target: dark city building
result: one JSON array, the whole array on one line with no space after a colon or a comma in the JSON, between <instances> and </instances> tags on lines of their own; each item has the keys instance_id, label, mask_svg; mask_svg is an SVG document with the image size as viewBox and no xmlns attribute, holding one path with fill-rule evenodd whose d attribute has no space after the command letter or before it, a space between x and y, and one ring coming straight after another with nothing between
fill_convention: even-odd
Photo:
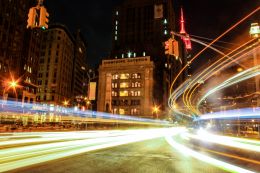
<instances>
[{"instance_id":1,"label":"dark city building","mask_svg":"<svg viewBox=\"0 0 260 173\"><path fill-rule=\"evenodd\" d=\"M37 101L41 102L45 102L58 104L62 104L66 100L70 100L73 96L72 91L73 69L75 41L72 35L67 28L63 25L51 25L49 29L45 31L43 35L43 39L41 47L41 54L39 64L38 79L38 83L39 87L37 93Z\"/></svg>"},{"instance_id":2,"label":"dark city building","mask_svg":"<svg viewBox=\"0 0 260 173\"><path fill-rule=\"evenodd\" d=\"M84 82L86 77L84 74L86 70L85 57L86 59L86 43L79 30L74 37L70 32L66 26L59 24L49 26L51 27L43 33L43 38L41 46L41 54L39 64L38 79L38 83L39 87L37 93L37 100L40 102L56 104L62 105L65 101L69 101L71 106L75 101L75 105L77 97L84 98L87 94L85 90Z\"/></svg>"},{"instance_id":3,"label":"dark city building","mask_svg":"<svg viewBox=\"0 0 260 173\"><path fill-rule=\"evenodd\" d=\"M1 1L0 4L0 60L1 92L5 99L17 99L21 100L25 102L34 102L36 99L36 90L37 86L36 82L37 66L38 62L40 45L41 35L41 30L32 30L26 29L26 25L28 12L30 7L37 3L32 0L14 0L12 1ZM17 86L15 86L17 94L15 94L10 88L9 84L13 77L13 81L17 81Z\"/></svg>"},{"instance_id":4,"label":"dark city building","mask_svg":"<svg viewBox=\"0 0 260 173\"><path fill-rule=\"evenodd\" d=\"M80 31L78 30L75 36L75 52L73 64L73 78L72 87L73 95L76 96L86 96L87 93L85 92L84 94L84 84L85 78L84 74L86 70L86 63L85 65L86 59L86 43Z\"/></svg>"},{"instance_id":5,"label":"dark city building","mask_svg":"<svg viewBox=\"0 0 260 173\"><path fill-rule=\"evenodd\" d=\"M179 57L167 56L165 54L164 42L171 37L171 32L176 30L176 22L174 10L174 5L172 0L156 0L158 1L150 0L125 0L120 6L116 7L113 13L113 47L111 53L111 58L130 58L150 56L155 65L154 75L153 104L156 105L160 105L163 111L167 106L167 102L169 95L170 86L173 79L180 70L187 62L184 52L183 44L179 40L181 39L176 38L179 48ZM176 87L184 80L186 73L177 81Z\"/></svg>"}]
</instances>

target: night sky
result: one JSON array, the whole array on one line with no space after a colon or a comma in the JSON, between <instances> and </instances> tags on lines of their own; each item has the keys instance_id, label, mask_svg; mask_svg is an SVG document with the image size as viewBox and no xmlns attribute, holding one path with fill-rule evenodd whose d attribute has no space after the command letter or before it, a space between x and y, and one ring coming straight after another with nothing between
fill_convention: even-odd
<instances>
[{"instance_id":1,"label":"night sky","mask_svg":"<svg viewBox=\"0 0 260 173\"><path fill-rule=\"evenodd\" d=\"M80 28L87 42L87 53L88 51L87 60L88 64L93 67L99 63L101 59L108 56L111 48L112 40L112 11L115 6L124 0L99 0L94 1L90 0L46 0L45 4L47 7L50 14L50 23L62 23L69 27L70 31L73 32L78 28ZM175 10L178 16L180 5L184 8L186 23L186 29L189 34L211 38L215 38L244 16L254 9L256 9L260 4L260 0L175 0ZM223 38L225 42L233 39L234 35L238 35L238 31L244 30L249 27L251 22L259 20L259 13L239 27L239 30L235 30L236 34ZM194 45L193 54L200 50L200 46Z\"/></svg>"}]
</instances>

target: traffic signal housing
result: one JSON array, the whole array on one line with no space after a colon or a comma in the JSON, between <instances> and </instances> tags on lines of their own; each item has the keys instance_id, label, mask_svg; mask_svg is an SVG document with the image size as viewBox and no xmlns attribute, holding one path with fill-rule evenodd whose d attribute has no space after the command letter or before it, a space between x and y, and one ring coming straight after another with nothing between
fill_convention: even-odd
<instances>
[{"instance_id":1,"label":"traffic signal housing","mask_svg":"<svg viewBox=\"0 0 260 173\"><path fill-rule=\"evenodd\" d=\"M28 17L27 24L27 28L32 28L36 27L36 9L37 8L33 7L29 9Z\"/></svg>"},{"instance_id":2,"label":"traffic signal housing","mask_svg":"<svg viewBox=\"0 0 260 173\"><path fill-rule=\"evenodd\" d=\"M48 25L49 19L48 20L49 14L50 13L48 13L46 8L42 6L41 8L40 6L40 16L39 23L39 27L45 30L46 29L48 29Z\"/></svg>"},{"instance_id":3,"label":"traffic signal housing","mask_svg":"<svg viewBox=\"0 0 260 173\"><path fill-rule=\"evenodd\" d=\"M169 40L165 41L164 45L165 47L165 54L168 55L173 55L173 39L170 38Z\"/></svg>"}]
</instances>

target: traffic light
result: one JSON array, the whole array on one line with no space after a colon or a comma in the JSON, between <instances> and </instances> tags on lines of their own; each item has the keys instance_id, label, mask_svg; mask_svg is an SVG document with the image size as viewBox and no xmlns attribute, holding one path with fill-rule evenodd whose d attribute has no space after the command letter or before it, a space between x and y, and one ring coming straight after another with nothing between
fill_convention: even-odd
<instances>
[{"instance_id":1,"label":"traffic light","mask_svg":"<svg viewBox=\"0 0 260 173\"><path fill-rule=\"evenodd\" d=\"M174 42L174 40L170 38L169 40L165 41L164 45L165 47L165 54L168 55L174 55L173 40Z\"/></svg>"},{"instance_id":2,"label":"traffic light","mask_svg":"<svg viewBox=\"0 0 260 173\"><path fill-rule=\"evenodd\" d=\"M49 18L49 13L47 11L45 7L40 7L40 16L39 23L39 27L45 30L46 29L48 28L48 23L49 21L48 16Z\"/></svg>"},{"instance_id":3,"label":"traffic light","mask_svg":"<svg viewBox=\"0 0 260 173\"><path fill-rule=\"evenodd\" d=\"M33 28L37 26L35 26L36 22L35 24L36 16L36 8L34 7L32 8L30 8L29 11L27 23L27 28Z\"/></svg>"}]
</instances>

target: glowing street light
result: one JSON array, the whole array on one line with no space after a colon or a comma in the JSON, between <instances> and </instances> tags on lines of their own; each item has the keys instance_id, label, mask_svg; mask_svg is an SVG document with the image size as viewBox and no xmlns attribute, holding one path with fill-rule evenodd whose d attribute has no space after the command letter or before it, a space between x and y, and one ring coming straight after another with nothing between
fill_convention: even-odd
<instances>
[{"instance_id":1,"label":"glowing street light","mask_svg":"<svg viewBox=\"0 0 260 173\"><path fill-rule=\"evenodd\" d=\"M156 115L157 120L158 118L158 112L160 111L158 106L154 106L153 109L153 113L157 114Z\"/></svg>"},{"instance_id":2,"label":"glowing street light","mask_svg":"<svg viewBox=\"0 0 260 173\"><path fill-rule=\"evenodd\" d=\"M10 83L9 81L9 85L11 88L15 88L14 89L18 86L17 81L11 81Z\"/></svg>"},{"instance_id":3,"label":"glowing street light","mask_svg":"<svg viewBox=\"0 0 260 173\"><path fill-rule=\"evenodd\" d=\"M69 103L69 101L65 100L63 103L64 106L67 107Z\"/></svg>"}]
</instances>

